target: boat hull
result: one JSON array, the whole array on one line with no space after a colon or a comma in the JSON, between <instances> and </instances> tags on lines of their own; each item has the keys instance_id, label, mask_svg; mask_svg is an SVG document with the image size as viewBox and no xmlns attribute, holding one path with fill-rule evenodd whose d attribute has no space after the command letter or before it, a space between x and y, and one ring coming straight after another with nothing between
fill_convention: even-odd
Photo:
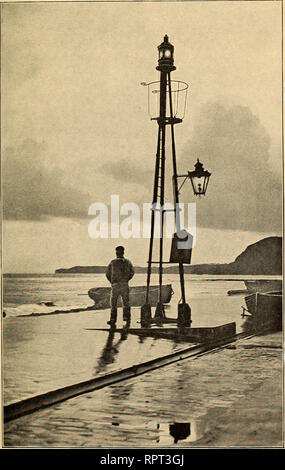
<instances>
[{"instance_id":1,"label":"boat hull","mask_svg":"<svg viewBox=\"0 0 285 470\"><path fill-rule=\"evenodd\" d=\"M256 322L262 324L266 324L271 325L280 329L282 328L282 291L277 291L275 292L266 292L268 293L258 292L254 293L245 297L246 307L247 305L247 311L252 315L252 319Z\"/></svg>"},{"instance_id":2,"label":"boat hull","mask_svg":"<svg viewBox=\"0 0 285 470\"><path fill-rule=\"evenodd\" d=\"M93 288L88 291L89 297L93 300L95 305L95 309L105 309L110 307L110 303L111 287L99 287L97 288ZM131 307L141 306L145 303L146 293L146 286L131 286L129 295ZM149 297L149 302L151 306L156 306L159 299L159 286L150 286ZM169 303L173 294L173 292L171 284L167 284L162 286L162 303ZM121 297L118 300L118 307L122 307Z\"/></svg>"},{"instance_id":3,"label":"boat hull","mask_svg":"<svg viewBox=\"0 0 285 470\"><path fill-rule=\"evenodd\" d=\"M249 292L265 292L265 293L273 291L281 291L282 289L282 280L245 280L244 282L246 287Z\"/></svg>"}]
</instances>

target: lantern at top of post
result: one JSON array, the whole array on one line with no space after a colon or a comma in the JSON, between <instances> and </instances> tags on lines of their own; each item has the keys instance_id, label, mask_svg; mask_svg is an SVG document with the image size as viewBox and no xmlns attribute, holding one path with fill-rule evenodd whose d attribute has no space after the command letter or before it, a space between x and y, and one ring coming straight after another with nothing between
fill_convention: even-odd
<instances>
[{"instance_id":1,"label":"lantern at top of post","mask_svg":"<svg viewBox=\"0 0 285 470\"><path fill-rule=\"evenodd\" d=\"M156 69L163 72L169 72L175 70L176 68L174 65L174 46L169 42L168 37L167 35L164 36L164 40L158 47L158 51L159 55L158 60L158 65Z\"/></svg>"},{"instance_id":2,"label":"lantern at top of post","mask_svg":"<svg viewBox=\"0 0 285 470\"><path fill-rule=\"evenodd\" d=\"M160 118L161 83L162 78L166 83L165 91L169 94L169 96L172 103L172 109L170 109L170 101L167 101L166 106L166 115L163 119L165 124L174 124L181 123L183 120L185 115L187 92L189 86L186 82L179 80L172 80L170 77L170 72L176 70L174 63L174 46L170 43L167 35L165 35L164 40L158 47L158 64L156 68L160 72L160 80L153 81L148 83L142 81L141 85L148 87L148 113L151 119L159 122Z\"/></svg>"},{"instance_id":3,"label":"lantern at top of post","mask_svg":"<svg viewBox=\"0 0 285 470\"><path fill-rule=\"evenodd\" d=\"M195 170L190 172L189 170L188 175L191 181L193 189L195 195L201 196L206 194L206 192L209 180L211 173L206 170L204 170L203 165L199 160L198 158L197 161L195 165Z\"/></svg>"}]
</instances>

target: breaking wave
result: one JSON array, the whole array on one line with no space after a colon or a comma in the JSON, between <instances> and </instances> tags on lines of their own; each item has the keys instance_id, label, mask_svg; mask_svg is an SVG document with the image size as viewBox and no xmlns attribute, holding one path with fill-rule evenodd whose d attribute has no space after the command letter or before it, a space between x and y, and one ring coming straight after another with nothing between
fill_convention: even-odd
<instances>
[{"instance_id":1,"label":"breaking wave","mask_svg":"<svg viewBox=\"0 0 285 470\"><path fill-rule=\"evenodd\" d=\"M93 305L89 306L83 305L69 305L67 306L57 305L52 302L38 302L40 303L28 304L22 304L15 307L5 307L3 311L3 317L7 318L12 317L40 316L47 315L64 314L82 312L86 311L93 310Z\"/></svg>"}]
</instances>

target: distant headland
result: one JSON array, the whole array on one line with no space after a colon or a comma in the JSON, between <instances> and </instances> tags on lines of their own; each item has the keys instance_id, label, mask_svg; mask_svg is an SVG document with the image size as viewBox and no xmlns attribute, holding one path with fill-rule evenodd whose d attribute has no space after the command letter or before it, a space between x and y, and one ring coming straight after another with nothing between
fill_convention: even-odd
<instances>
[{"instance_id":1,"label":"distant headland","mask_svg":"<svg viewBox=\"0 0 285 470\"><path fill-rule=\"evenodd\" d=\"M220 264L208 264L184 265L185 274L190 274L233 275L237 274L250 275L282 275L282 237L275 237L268 237L248 246L242 253L238 255L234 261L230 263ZM76 266L69 268L60 268L55 270L55 273L105 273L106 266ZM164 273L179 274L178 265L171 266L163 268ZM147 273L147 267L134 267L136 273ZM159 267L153 267L152 272L157 273Z\"/></svg>"}]
</instances>

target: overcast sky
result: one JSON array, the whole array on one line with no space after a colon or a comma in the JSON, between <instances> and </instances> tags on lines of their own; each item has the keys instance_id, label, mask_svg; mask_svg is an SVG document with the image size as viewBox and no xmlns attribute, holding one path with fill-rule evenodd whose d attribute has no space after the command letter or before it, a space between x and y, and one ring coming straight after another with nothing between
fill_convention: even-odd
<instances>
[{"instance_id":1,"label":"overcast sky","mask_svg":"<svg viewBox=\"0 0 285 470\"><path fill-rule=\"evenodd\" d=\"M197 201L197 240L192 263L232 261L248 244L270 235L281 235L281 5L277 2L94 3L25 4L2 5L2 134L4 217L4 272L52 272L55 268L79 265L107 264L117 243L127 246L127 255L137 265L146 263L148 240L92 240L88 234L88 206L95 202L110 203L110 194L119 194L121 202L151 202L157 126L147 115L147 93L140 83L160 79L157 70L157 48L166 33L175 47L175 70L171 78L187 81L190 85L184 122L175 127L179 173L192 169L198 156L212 175L206 197ZM185 185L181 201L195 202L190 186ZM170 177L170 165L166 173Z\"/></svg>"}]
</instances>

